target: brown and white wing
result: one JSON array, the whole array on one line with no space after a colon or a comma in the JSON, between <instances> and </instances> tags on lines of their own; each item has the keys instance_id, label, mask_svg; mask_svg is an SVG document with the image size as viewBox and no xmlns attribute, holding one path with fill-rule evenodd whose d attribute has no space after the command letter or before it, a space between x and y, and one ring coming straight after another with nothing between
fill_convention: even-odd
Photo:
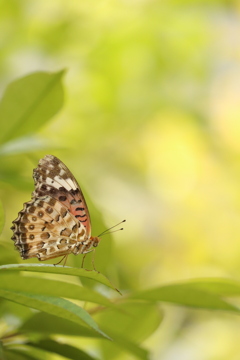
<instances>
[{"instance_id":1,"label":"brown and white wing","mask_svg":"<svg viewBox=\"0 0 240 360\"><path fill-rule=\"evenodd\" d=\"M43 196L48 195L60 202L67 207L73 216L85 227L88 238L91 236L91 223L88 208L82 192L76 180L66 165L53 155L47 155L42 159L40 160L37 168L33 172L33 176L35 184L35 189L32 195L33 198L37 198Z\"/></svg>"},{"instance_id":2,"label":"brown and white wing","mask_svg":"<svg viewBox=\"0 0 240 360\"><path fill-rule=\"evenodd\" d=\"M50 259L71 253L78 253L82 245L81 243L86 237L86 229L78 219L73 215L71 213L68 208L59 201L54 198L47 195L32 200L24 204L24 208L19 213L17 219L13 221L12 229L14 233L12 238L23 259L35 257L41 260L46 260Z\"/></svg>"}]
</instances>

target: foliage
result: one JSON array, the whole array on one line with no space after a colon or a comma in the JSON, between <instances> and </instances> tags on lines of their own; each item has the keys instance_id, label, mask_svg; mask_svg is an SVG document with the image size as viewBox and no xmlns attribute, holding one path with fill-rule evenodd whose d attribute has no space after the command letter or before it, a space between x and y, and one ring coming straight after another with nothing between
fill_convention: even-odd
<instances>
[{"instance_id":1,"label":"foliage","mask_svg":"<svg viewBox=\"0 0 240 360\"><path fill-rule=\"evenodd\" d=\"M0 359L90 359L105 360L162 359L223 360L240 357L238 337L240 286L239 279L240 262L239 239L240 235L239 96L239 50L235 39L239 29L239 7L235 1L216 0L212 1L120 1L116 0L81 2L32 2L11 0L3 3L0 18L2 52L0 62L2 98L0 105L0 234ZM81 185L90 210L94 236L122 219L127 219L124 231L103 237L95 255L96 271L92 270L91 255L86 258L85 269L81 268L82 256L69 256L67 266L40 264L35 260L21 261L18 252L14 251L10 226L24 202L29 200L33 185L31 174L39 159L48 153L56 155L67 164Z\"/></svg>"},{"instance_id":2,"label":"foliage","mask_svg":"<svg viewBox=\"0 0 240 360\"><path fill-rule=\"evenodd\" d=\"M39 349L45 354L53 353L62 355L70 359L97 359L98 356L88 354L85 350L69 344L59 342L57 334L75 335L85 338L95 338L102 339L103 343L102 351L105 359L109 357L114 352L116 358L118 351L128 352L140 359L149 359L149 353L142 347L141 342L155 331L161 323L162 313L157 304L159 302L167 302L185 306L213 310L230 311L239 315L239 309L227 301L224 297L238 295L240 291L240 283L219 279L197 280L183 283L166 285L147 290L127 292L122 296L118 293L114 293L114 286L100 273L79 268L66 267L50 265L20 264L0 266L0 296L4 302L11 301L19 307L2 308L1 317L12 316L19 319L15 324L6 328L1 334L1 345L2 359L10 359L16 357L20 359L37 359L39 355ZM2 100L1 109L7 114L9 130L16 125L16 121L20 122L19 136L29 136L42 125L40 118L47 120L51 117L46 115L46 108L49 115L53 114L62 105L58 95L62 92L61 77L55 74L37 73L18 80L9 86ZM63 275L74 276L78 279L86 278L113 289L110 299L100 293L77 282L73 283L59 280L59 276ZM26 272L48 274L57 274L56 280L37 276L24 276ZM4 139L12 142L17 141L15 131L12 138L5 127L5 133L9 136L2 136L2 146L6 146ZM17 102L17 106L13 109L11 105L18 96L18 92L29 101ZM29 310L21 316L21 306L26 306ZM93 305L85 308L80 304L87 301ZM38 86L33 86L36 82L41 84L41 92ZM58 106L52 101L58 96ZM17 113L28 115L21 116L17 119ZM48 84L54 84L54 89ZM3 156L9 156L6 151ZM37 314L32 309L38 310ZM1 220L4 215L2 211Z\"/></svg>"}]
</instances>

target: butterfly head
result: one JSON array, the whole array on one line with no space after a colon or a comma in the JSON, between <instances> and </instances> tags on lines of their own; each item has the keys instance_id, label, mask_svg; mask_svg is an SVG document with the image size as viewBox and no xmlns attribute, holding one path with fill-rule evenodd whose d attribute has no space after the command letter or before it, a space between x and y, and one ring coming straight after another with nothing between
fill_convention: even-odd
<instances>
[{"instance_id":1,"label":"butterfly head","mask_svg":"<svg viewBox=\"0 0 240 360\"><path fill-rule=\"evenodd\" d=\"M97 247L101 239L98 237L91 237L92 242L92 246L95 247Z\"/></svg>"}]
</instances>

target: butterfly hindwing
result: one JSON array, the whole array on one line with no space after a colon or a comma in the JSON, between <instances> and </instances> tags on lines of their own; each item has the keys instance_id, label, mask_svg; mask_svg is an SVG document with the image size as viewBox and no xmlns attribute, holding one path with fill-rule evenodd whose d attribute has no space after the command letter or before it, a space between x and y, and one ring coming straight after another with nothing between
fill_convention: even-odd
<instances>
[{"instance_id":1,"label":"butterfly hindwing","mask_svg":"<svg viewBox=\"0 0 240 360\"><path fill-rule=\"evenodd\" d=\"M65 206L56 200L48 196L44 196L30 201L24 204L23 210L19 212L19 216L13 223L12 230L15 232L12 238L15 242L15 245L20 252L23 259L34 257L36 257L40 260L46 260L71 253L79 252L82 245L79 241L80 240L84 241L86 237L86 229L68 210Z\"/></svg>"}]
</instances>

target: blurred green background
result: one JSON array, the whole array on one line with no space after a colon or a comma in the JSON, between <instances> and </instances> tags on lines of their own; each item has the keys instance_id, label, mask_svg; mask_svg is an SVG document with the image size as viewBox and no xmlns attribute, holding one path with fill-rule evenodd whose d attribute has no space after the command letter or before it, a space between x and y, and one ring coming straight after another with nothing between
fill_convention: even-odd
<instances>
[{"instance_id":1,"label":"blurred green background","mask_svg":"<svg viewBox=\"0 0 240 360\"><path fill-rule=\"evenodd\" d=\"M238 1L180 1L141 0L71 1L56 0L46 1L9 0L0 2L0 35L1 51L0 64L1 94L9 82L35 71L47 71L54 72L67 69L63 79L65 90L64 107L38 131L21 141L17 137L18 129L14 129L16 138L9 148L0 149L0 167L1 197L6 216L0 247L0 264L21 262L20 256L14 249L9 228L25 201L29 200L33 189L32 170L47 152L58 156L72 171L84 191L92 218L93 235L97 235L106 228L126 218L124 231L103 238L95 256L95 266L110 278L121 290L142 289L173 281L216 276L239 279L240 263L240 65L240 5ZM165 315L162 326L143 344L152 351L152 360L220 360L240 358L239 319L227 314L195 311L164 305ZM68 260L68 266L81 266L81 257L71 255ZM0 123L3 132L7 119L1 118ZM87 263L91 268L91 257Z\"/></svg>"}]
</instances>

